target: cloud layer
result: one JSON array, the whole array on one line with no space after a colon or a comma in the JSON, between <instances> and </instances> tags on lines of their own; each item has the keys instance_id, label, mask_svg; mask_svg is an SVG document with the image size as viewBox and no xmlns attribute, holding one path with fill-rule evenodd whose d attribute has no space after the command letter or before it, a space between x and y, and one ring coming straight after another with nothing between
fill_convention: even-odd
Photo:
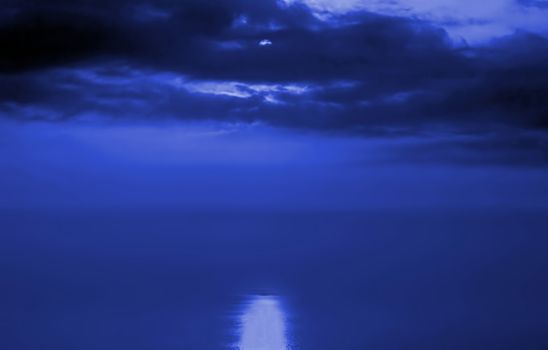
<instances>
[{"instance_id":1,"label":"cloud layer","mask_svg":"<svg viewBox=\"0 0 548 350\"><path fill-rule=\"evenodd\" d=\"M188 120L213 120L232 123L258 123L294 129L369 135L426 135L444 133L492 136L497 131L529 142L546 151L545 138L548 122L548 39L542 35L524 30L475 46L457 43L435 22L410 16L380 14L352 7L342 12L331 12L328 17L318 15L317 9L300 2L224 0L213 3L194 0L176 1L50 1L46 4L39 1L8 1L0 21L0 40L4 48L0 54L0 116L21 120L119 119L126 120L174 118ZM512 4L523 8L539 7L538 3L523 2Z\"/></svg>"}]
</instances>

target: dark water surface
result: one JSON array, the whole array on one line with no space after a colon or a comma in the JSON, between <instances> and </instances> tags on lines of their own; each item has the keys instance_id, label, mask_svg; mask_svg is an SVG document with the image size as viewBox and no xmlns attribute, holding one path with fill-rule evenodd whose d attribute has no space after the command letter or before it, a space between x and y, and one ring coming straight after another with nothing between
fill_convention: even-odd
<instances>
[{"instance_id":1,"label":"dark water surface","mask_svg":"<svg viewBox=\"0 0 548 350\"><path fill-rule=\"evenodd\" d=\"M409 212L379 211L364 213L159 213L139 211L68 213L46 213L5 211L0 214L0 330L0 350L80 350L201 349L282 350L283 346L294 350L407 349L548 349L548 216L538 213Z\"/></svg>"}]
</instances>

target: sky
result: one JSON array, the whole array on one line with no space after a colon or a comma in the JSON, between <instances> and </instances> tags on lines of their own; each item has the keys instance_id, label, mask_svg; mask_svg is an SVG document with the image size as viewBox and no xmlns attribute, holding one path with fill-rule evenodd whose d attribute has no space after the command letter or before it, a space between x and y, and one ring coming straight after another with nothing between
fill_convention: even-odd
<instances>
[{"instance_id":1,"label":"sky","mask_svg":"<svg viewBox=\"0 0 548 350\"><path fill-rule=\"evenodd\" d=\"M67 1L5 0L0 15L0 165L0 208L139 207L180 207L188 209L307 209L350 210L367 208L434 207L471 208L481 207L540 208L548 207L548 94L548 5L545 1L505 0L468 1L441 0L345 1L311 0L220 0Z\"/></svg>"}]
</instances>

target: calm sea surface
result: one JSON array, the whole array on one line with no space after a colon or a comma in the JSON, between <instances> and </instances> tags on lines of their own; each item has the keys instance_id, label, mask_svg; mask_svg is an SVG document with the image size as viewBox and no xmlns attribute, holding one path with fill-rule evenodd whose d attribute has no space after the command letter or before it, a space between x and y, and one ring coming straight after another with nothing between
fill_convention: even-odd
<instances>
[{"instance_id":1,"label":"calm sea surface","mask_svg":"<svg viewBox=\"0 0 548 350\"><path fill-rule=\"evenodd\" d=\"M45 213L4 210L0 215L0 349L11 350L177 350L208 350L225 349L258 350L473 349L548 349L548 216L543 213L507 212L413 212L379 211L359 213L159 213L142 211Z\"/></svg>"}]
</instances>

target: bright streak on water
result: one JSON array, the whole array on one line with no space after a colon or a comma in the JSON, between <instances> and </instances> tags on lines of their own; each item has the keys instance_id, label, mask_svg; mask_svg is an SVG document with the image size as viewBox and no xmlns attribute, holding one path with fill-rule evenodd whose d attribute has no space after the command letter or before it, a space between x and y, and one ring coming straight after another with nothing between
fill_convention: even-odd
<instances>
[{"instance_id":1,"label":"bright streak on water","mask_svg":"<svg viewBox=\"0 0 548 350\"><path fill-rule=\"evenodd\" d=\"M288 341L286 335L286 324L285 315L280 305L279 299L274 296L254 296L244 311L241 317L241 326L242 326L239 345L239 350L289 350Z\"/></svg>"}]
</instances>

